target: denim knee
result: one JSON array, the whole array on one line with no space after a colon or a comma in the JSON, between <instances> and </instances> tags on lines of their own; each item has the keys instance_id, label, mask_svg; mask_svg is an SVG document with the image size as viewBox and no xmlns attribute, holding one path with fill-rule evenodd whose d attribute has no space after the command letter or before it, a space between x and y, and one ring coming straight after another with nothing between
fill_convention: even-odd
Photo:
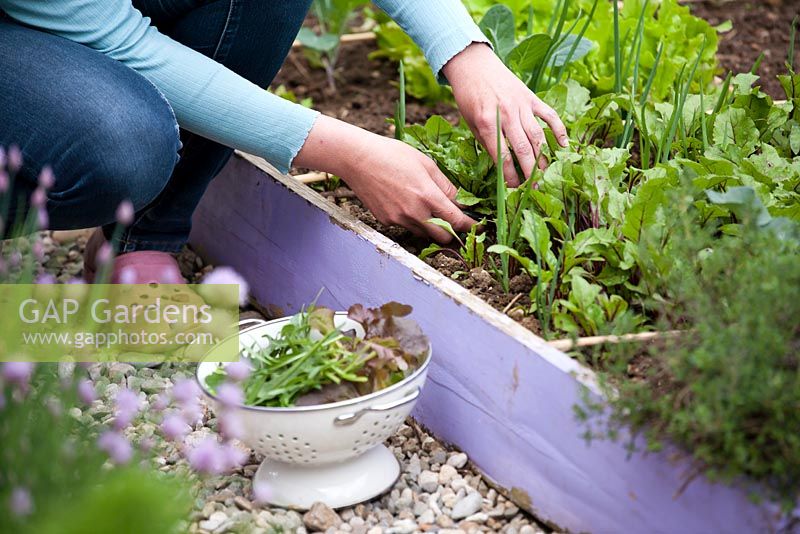
<instances>
[{"instance_id":1,"label":"denim knee","mask_svg":"<svg viewBox=\"0 0 800 534\"><path fill-rule=\"evenodd\" d=\"M158 196L166 186L177 162L180 145L179 128L173 112L166 100L160 100L143 109L130 110L105 120L102 127L95 131L95 145L101 149L94 151L94 164L101 183L108 184L112 201L130 200L137 210L143 208ZM132 120L132 113L137 117Z\"/></svg>"},{"instance_id":2,"label":"denim knee","mask_svg":"<svg viewBox=\"0 0 800 534\"><path fill-rule=\"evenodd\" d=\"M50 191L48 207L57 218L62 215L71 219L69 226L81 226L83 217L80 212L88 207L91 213L85 213L86 226L104 225L113 222L117 206L125 200L130 201L137 211L145 207L161 193L167 185L177 162L180 145L179 129L173 110L164 97L154 86L150 91L117 99L112 103L95 106L93 115L83 126L85 130L77 133L74 154L73 180L66 180L65 189Z\"/></svg>"}]
</instances>

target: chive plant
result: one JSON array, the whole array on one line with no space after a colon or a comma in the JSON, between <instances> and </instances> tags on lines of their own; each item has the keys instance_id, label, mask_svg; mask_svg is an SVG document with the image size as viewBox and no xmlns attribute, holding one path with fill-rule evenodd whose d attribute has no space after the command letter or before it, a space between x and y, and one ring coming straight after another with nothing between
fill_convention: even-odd
<instances>
[{"instance_id":1,"label":"chive plant","mask_svg":"<svg viewBox=\"0 0 800 534\"><path fill-rule=\"evenodd\" d=\"M791 25L789 46L788 51L788 55L786 64L789 72L794 72L795 47L795 43L797 34L797 27L800 20L800 15L794 18Z\"/></svg>"},{"instance_id":2,"label":"chive plant","mask_svg":"<svg viewBox=\"0 0 800 534\"><path fill-rule=\"evenodd\" d=\"M580 20L582 15L581 12L566 32L564 30L569 10L571 4L571 0L564 0L563 4L559 3L552 17L548 26L548 34L551 34L551 42L543 60L532 72L531 76L528 82L528 86L535 92L546 89L550 84L543 84L542 80L545 75L545 71L553 66L556 52L563 46ZM573 45L565 61L560 70L566 66L574 55L581 38L578 38ZM588 28L588 21L586 25Z\"/></svg>"},{"instance_id":3,"label":"chive plant","mask_svg":"<svg viewBox=\"0 0 800 534\"><path fill-rule=\"evenodd\" d=\"M555 84L560 83L564 74L566 67L571 61L575 54L581 41L584 37L587 30L594 17L599 1L600 0L595 0L585 22L573 43L563 65L559 66L555 76Z\"/></svg>"},{"instance_id":4,"label":"chive plant","mask_svg":"<svg viewBox=\"0 0 800 534\"><path fill-rule=\"evenodd\" d=\"M398 67L399 71L399 98L396 104L394 123L395 127L395 138L400 141L404 140L404 129L406 121L406 104L405 77L404 64L401 60Z\"/></svg>"},{"instance_id":5,"label":"chive plant","mask_svg":"<svg viewBox=\"0 0 800 534\"><path fill-rule=\"evenodd\" d=\"M509 232L506 207L507 189L503 170L502 153L502 121L499 106L496 111L497 145L496 186L496 210L497 214L496 223L497 243L504 246L513 247L513 243L510 243L508 238ZM509 292L509 259L507 255L501 255L501 283L505 292Z\"/></svg>"},{"instance_id":6,"label":"chive plant","mask_svg":"<svg viewBox=\"0 0 800 534\"><path fill-rule=\"evenodd\" d=\"M705 38L697 58L693 65L686 82L682 83L684 69L682 69L678 81L675 93L673 111L665 134L662 138L658 148L657 156L656 160L666 163L670 159L673 143L680 123L683 117L683 110L700 61L706 45ZM685 131L682 127L680 132L685 133Z\"/></svg>"},{"instance_id":7,"label":"chive plant","mask_svg":"<svg viewBox=\"0 0 800 534\"><path fill-rule=\"evenodd\" d=\"M615 70L615 83L614 90L616 94L620 94L622 90L621 50L620 33L619 20L619 6L617 0L612 0L613 10L613 21Z\"/></svg>"}]
</instances>

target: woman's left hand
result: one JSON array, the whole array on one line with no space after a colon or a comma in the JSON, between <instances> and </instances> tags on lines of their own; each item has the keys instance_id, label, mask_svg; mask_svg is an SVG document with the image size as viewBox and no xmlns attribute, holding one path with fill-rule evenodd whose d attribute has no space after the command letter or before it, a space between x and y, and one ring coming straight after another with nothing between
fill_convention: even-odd
<instances>
[{"instance_id":1,"label":"woman's left hand","mask_svg":"<svg viewBox=\"0 0 800 534\"><path fill-rule=\"evenodd\" d=\"M550 128L561 146L568 146L568 137L566 129L556 112L539 98L501 62L488 45L481 43L473 43L454 57L444 66L443 71L453 90L459 109L478 139L496 162L498 161L496 115L499 107L502 125L501 154L505 178L509 186L516 187L523 180L531 175L536 165L544 169L548 163L540 155L545 138L542 128L535 117L541 118ZM525 176L519 177L513 162L512 150Z\"/></svg>"}]
</instances>

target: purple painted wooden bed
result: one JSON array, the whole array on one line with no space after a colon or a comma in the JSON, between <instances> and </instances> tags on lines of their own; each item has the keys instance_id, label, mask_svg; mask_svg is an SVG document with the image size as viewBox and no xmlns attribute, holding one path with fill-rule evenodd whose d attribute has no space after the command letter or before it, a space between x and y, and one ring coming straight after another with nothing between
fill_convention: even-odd
<instances>
[{"instance_id":1,"label":"purple painted wooden bed","mask_svg":"<svg viewBox=\"0 0 800 534\"><path fill-rule=\"evenodd\" d=\"M438 437L461 448L488 478L501 487L518 503L544 521L573 532L624 532L707 533L772 531L780 527L774 508L752 504L745 490L712 483L700 476L676 496L691 468L675 451L629 456L622 444L595 440L589 445L581 436L586 427L574 418L573 406L581 402L581 385L596 393L593 373L381 235L360 223L293 179L281 175L262 160L241 154L234 158L210 188L196 214L192 242L200 253L218 265L232 265L250 281L254 299L278 313L292 313L325 289L319 303L341 309L358 302L375 306L394 299L414 306L414 317L433 341L434 359L425 391L414 415Z\"/></svg>"}]
</instances>

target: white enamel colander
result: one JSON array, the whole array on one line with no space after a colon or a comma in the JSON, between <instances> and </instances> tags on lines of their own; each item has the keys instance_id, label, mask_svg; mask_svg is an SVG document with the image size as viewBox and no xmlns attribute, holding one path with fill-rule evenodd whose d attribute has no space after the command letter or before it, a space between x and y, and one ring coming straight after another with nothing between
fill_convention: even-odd
<instances>
[{"instance_id":1,"label":"white enamel colander","mask_svg":"<svg viewBox=\"0 0 800 534\"><path fill-rule=\"evenodd\" d=\"M368 500L384 492L393 485L400 473L398 461L382 443L396 431L410 413L425 381L430 358L430 349L425 362L411 375L390 387L362 397L324 405L280 408L239 406L238 411L245 428L244 443L265 458L253 480L265 482L270 489L270 503L277 506L306 509L319 500L334 508L344 507ZM255 346L266 347L270 341L266 336L277 337L283 326L292 319L288 317L271 321L242 321L248 326L239 332L239 350ZM196 374L199 386L217 410L218 402L205 383L205 378L223 363L202 362L198 366ZM362 326L348 318L346 313L340 312L335 315L335 325L363 336Z\"/></svg>"}]
</instances>

